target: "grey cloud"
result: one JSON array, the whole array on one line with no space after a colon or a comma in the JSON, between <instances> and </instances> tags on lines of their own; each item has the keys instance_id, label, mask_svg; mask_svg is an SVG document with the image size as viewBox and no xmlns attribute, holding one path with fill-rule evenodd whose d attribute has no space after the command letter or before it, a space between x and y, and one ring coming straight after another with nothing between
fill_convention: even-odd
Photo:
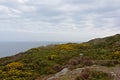
<instances>
[{"instance_id":1,"label":"grey cloud","mask_svg":"<svg viewBox=\"0 0 120 80\"><path fill-rule=\"evenodd\" d=\"M61 35L65 35L66 33L72 35L72 34L77 36L76 39L81 35L87 36L83 38L85 39L89 39L87 38L99 36L100 37L104 35L109 35L120 32L120 22L119 24L120 18L120 4L119 6L120 1L118 0L99 0L101 1L95 0L35 0L37 1L31 0L0 0L0 22L1 28L0 26L0 31L5 31L10 32L8 31L18 32L16 31L23 33L22 32L38 34L45 33L54 33L58 34L56 36L59 34Z\"/></svg>"}]
</instances>

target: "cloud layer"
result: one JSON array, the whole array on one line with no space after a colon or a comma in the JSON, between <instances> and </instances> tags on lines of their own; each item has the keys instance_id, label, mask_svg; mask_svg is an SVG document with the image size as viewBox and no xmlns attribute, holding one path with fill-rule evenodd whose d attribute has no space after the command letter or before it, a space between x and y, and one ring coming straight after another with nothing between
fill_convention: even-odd
<instances>
[{"instance_id":1,"label":"cloud layer","mask_svg":"<svg viewBox=\"0 0 120 80\"><path fill-rule=\"evenodd\" d=\"M49 35L54 35L53 38L52 39L48 38L47 39L51 40L58 40L56 39L63 40L69 40L67 39L74 41L85 40L96 37L102 37L107 35L111 35L116 33L120 33L120 22L119 24L120 18L120 4L119 6L120 0L99 0L101 1L95 0L8 0L0 0L0 32L2 33L0 36L2 36L3 36L12 32L16 33L17 34L12 37L15 38L19 33L28 33L31 35L31 39L29 40L32 40L32 37L35 35L44 35L47 37L51 36ZM44 36L42 38L42 40L47 40L46 39ZM23 39L28 35L24 35L25 37L20 37L23 38ZM41 39L39 38L35 40L41 40ZM3 40L7 38L3 37ZM58 37L57 39L55 38L54 37ZM23 34L20 35L23 36L23 35Z\"/></svg>"}]
</instances>

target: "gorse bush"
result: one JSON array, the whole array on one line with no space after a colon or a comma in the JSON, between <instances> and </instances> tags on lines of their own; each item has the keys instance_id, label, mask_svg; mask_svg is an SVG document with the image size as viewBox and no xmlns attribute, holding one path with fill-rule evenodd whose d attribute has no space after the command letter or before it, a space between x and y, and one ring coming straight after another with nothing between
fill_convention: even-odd
<instances>
[{"instance_id":1,"label":"gorse bush","mask_svg":"<svg viewBox=\"0 0 120 80\"><path fill-rule=\"evenodd\" d=\"M11 63L10 63L5 66L3 67L5 68L0 68L1 69L0 72L1 76L0 77L2 80L20 80L29 78L34 74L30 71L26 71L24 68L24 64L20 62L13 62ZM30 80L31 80L31 79L30 78Z\"/></svg>"},{"instance_id":2,"label":"gorse bush","mask_svg":"<svg viewBox=\"0 0 120 80\"><path fill-rule=\"evenodd\" d=\"M13 62L8 64L7 63L6 68L11 69L20 69L24 67L24 64L20 62Z\"/></svg>"}]
</instances>

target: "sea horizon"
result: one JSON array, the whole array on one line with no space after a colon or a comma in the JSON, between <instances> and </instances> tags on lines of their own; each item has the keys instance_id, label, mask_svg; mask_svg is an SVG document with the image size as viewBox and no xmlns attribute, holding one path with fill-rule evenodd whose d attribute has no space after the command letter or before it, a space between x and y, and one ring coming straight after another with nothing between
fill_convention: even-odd
<instances>
[{"instance_id":1,"label":"sea horizon","mask_svg":"<svg viewBox=\"0 0 120 80\"><path fill-rule=\"evenodd\" d=\"M24 52L32 48L43 46L51 45L52 44L57 44L68 43L71 41L0 41L0 58L5 57L11 56L19 53ZM76 42L74 43L78 43L80 42Z\"/></svg>"},{"instance_id":2,"label":"sea horizon","mask_svg":"<svg viewBox=\"0 0 120 80\"><path fill-rule=\"evenodd\" d=\"M0 41L0 58L10 56L17 54L21 52L24 52L32 48L37 47L44 46L52 44L56 44L67 43L65 42L60 41L62 42L57 41L59 42L55 41Z\"/></svg>"}]
</instances>

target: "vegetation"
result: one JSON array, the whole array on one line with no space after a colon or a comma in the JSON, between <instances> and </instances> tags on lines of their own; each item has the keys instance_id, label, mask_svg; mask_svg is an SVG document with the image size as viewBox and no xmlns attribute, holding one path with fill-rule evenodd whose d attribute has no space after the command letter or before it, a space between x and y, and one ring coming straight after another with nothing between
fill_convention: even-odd
<instances>
[{"instance_id":1,"label":"vegetation","mask_svg":"<svg viewBox=\"0 0 120 80\"><path fill-rule=\"evenodd\" d=\"M83 70L81 74L74 79L77 80L113 80L113 78L110 78L112 77L108 74L100 71L97 71L86 69L84 70Z\"/></svg>"},{"instance_id":2,"label":"vegetation","mask_svg":"<svg viewBox=\"0 0 120 80\"><path fill-rule=\"evenodd\" d=\"M69 67L67 68L72 69L79 67L90 66L94 64L98 65L107 66L113 66L120 63L120 36L118 33L117 35L101 39L97 39L82 43L71 43L54 45L42 46L37 48L33 48L27 51L10 57L2 58L0 60L0 79L3 80L34 80L38 77L45 75L48 75L53 74L61 70L65 67ZM106 80L110 80L108 79L107 79ZM97 80L99 80L98 78ZM106 79L102 79L104 80Z\"/></svg>"}]
</instances>

